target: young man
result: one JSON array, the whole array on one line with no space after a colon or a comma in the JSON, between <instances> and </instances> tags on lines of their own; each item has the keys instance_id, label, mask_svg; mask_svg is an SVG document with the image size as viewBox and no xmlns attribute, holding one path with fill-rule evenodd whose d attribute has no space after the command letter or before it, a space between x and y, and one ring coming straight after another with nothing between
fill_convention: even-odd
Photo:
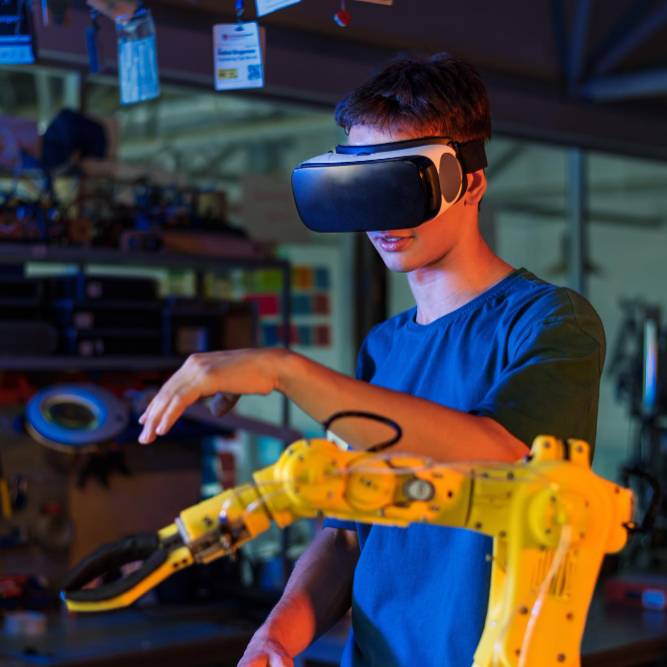
<instances>
[{"instance_id":1,"label":"young man","mask_svg":"<svg viewBox=\"0 0 667 667\"><path fill-rule=\"evenodd\" d=\"M351 379L296 354L276 349L232 351L195 355L166 383L142 417L144 444L167 432L189 403L219 391L239 394L281 392L320 422L340 410L363 410L390 416L404 428L400 449L445 462L484 460L515 461L525 455L534 437L543 433L594 441L599 381L604 357L604 333L592 306L572 291L547 284L523 269L516 270L494 254L479 234L478 209L486 188L485 173L480 169L467 175L467 191L453 206L417 227L367 234L390 270L406 273L417 306L373 328L360 352L356 379ZM416 525L407 529L328 522L298 563L279 603L253 638L240 664L244 667L283 667L352 606L353 629L344 652L344 666L463 667L470 664L484 624L488 593L490 540L482 535L458 529ZM490 138L490 114L485 88L472 67L443 53L426 60L397 60L339 104L336 115L353 145L382 144L401 140L445 136L460 144ZM377 436L358 422L340 435L357 446L370 445Z\"/></svg>"}]
</instances>

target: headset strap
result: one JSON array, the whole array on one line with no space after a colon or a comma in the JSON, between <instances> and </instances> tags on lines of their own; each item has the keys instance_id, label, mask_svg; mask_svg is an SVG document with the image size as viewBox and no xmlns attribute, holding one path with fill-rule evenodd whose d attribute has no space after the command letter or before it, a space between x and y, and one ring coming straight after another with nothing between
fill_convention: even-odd
<instances>
[{"instance_id":1,"label":"headset strap","mask_svg":"<svg viewBox=\"0 0 667 667\"><path fill-rule=\"evenodd\" d=\"M400 150L412 147L436 144L448 145L453 147L465 173L470 173L487 167L487 159L483 140L478 139L463 143L454 142L449 137L426 137L371 145L340 145L336 146L335 152L339 154L354 155L365 155Z\"/></svg>"},{"instance_id":2,"label":"headset strap","mask_svg":"<svg viewBox=\"0 0 667 667\"><path fill-rule=\"evenodd\" d=\"M481 169L485 169L488 165L488 163L483 140L474 140L464 143L454 144L460 162L463 168L464 173L472 173Z\"/></svg>"}]
</instances>

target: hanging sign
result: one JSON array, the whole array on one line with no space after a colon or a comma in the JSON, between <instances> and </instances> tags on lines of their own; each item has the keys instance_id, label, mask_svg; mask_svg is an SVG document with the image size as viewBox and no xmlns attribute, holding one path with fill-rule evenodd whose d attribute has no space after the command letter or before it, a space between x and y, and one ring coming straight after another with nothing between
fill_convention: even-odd
<instances>
[{"instance_id":1,"label":"hanging sign","mask_svg":"<svg viewBox=\"0 0 667 667\"><path fill-rule=\"evenodd\" d=\"M264 77L259 25L255 22L238 22L230 24L219 24L214 26L213 35L213 46L215 90L227 90L247 88L261 88L264 84Z\"/></svg>"},{"instance_id":2,"label":"hanging sign","mask_svg":"<svg viewBox=\"0 0 667 667\"><path fill-rule=\"evenodd\" d=\"M1 0L0 5L0 64L29 64L35 61L31 21L30 4L27 0Z\"/></svg>"},{"instance_id":3,"label":"hanging sign","mask_svg":"<svg viewBox=\"0 0 667 667\"><path fill-rule=\"evenodd\" d=\"M300 0L256 0L256 5L257 15L260 17L276 11L288 6L296 4L300 2Z\"/></svg>"},{"instance_id":4,"label":"hanging sign","mask_svg":"<svg viewBox=\"0 0 667 667\"><path fill-rule=\"evenodd\" d=\"M150 10L142 8L135 13L133 17L125 21L121 18L116 21L116 31L118 43L118 71L121 100L121 104L131 104L157 98L160 94L155 27Z\"/></svg>"}]
</instances>

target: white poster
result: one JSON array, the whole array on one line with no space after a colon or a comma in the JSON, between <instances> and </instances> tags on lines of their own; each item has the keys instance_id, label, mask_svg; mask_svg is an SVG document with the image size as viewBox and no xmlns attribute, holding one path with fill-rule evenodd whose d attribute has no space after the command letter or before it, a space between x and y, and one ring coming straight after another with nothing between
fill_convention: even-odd
<instances>
[{"instance_id":1,"label":"white poster","mask_svg":"<svg viewBox=\"0 0 667 667\"><path fill-rule=\"evenodd\" d=\"M299 3L301 0L256 0L257 15L260 17L286 7Z\"/></svg>"},{"instance_id":2,"label":"white poster","mask_svg":"<svg viewBox=\"0 0 667 667\"><path fill-rule=\"evenodd\" d=\"M259 28L257 22L240 22L229 24L219 24L214 26L213 33L213 45L215 90L227 90L247 88L261 88L264 84L264 77Z\"/></svg>"}]
</instances>

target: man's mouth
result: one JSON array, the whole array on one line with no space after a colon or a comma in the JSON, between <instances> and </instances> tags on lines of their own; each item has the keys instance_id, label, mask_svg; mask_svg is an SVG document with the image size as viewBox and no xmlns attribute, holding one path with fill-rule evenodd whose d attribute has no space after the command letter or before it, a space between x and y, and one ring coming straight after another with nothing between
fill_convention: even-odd
<instances>
[{"instance_id":1,"label":"man's mouth","mask_svg":"<svg viewBox=\"0 0 667 667\"><path fill-rule=\"evenodd\" d=\"M395 252L403 250L408 246L414 237L411 235L403 235L391 233L376 233L374 236L374 240L381 249L390 252Z\"/></svg>"}]
</instances>

